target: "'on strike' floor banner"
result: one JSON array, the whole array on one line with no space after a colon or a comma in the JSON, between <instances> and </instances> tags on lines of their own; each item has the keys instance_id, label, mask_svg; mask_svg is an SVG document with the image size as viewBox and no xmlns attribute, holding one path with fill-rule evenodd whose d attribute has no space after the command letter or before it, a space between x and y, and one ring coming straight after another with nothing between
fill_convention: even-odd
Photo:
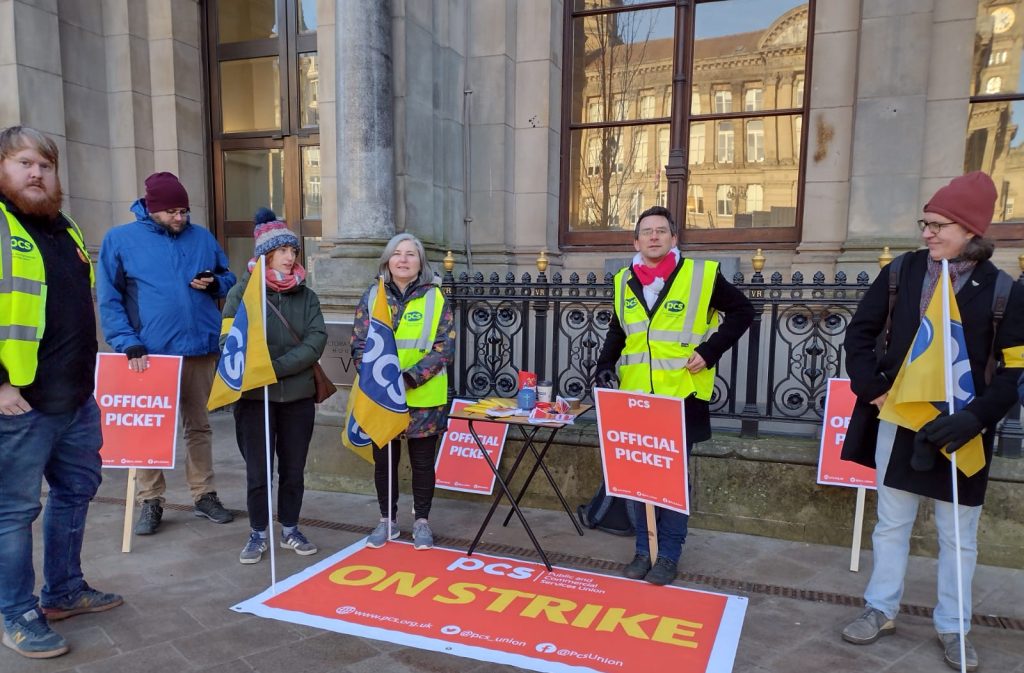
<instances>
[{"instance_id":1,"label":"'on strike' floor banner","mask_svg":"<svg viewBox=\"0 0 1024 673\"><path fill-rule=\"evenodd\" d=\"M418 552L408 543L392 542L379 549L367 549L362 540L277 585L276 595L270 590L234 606L233 610L353 635L539 671L565 673L585 671L618 672L669 670L731 672L747 603L745 598L671 586L659 587L644 582L560 568L547 572L541 564L440 548Z\"/></svg>"}]
</instances>

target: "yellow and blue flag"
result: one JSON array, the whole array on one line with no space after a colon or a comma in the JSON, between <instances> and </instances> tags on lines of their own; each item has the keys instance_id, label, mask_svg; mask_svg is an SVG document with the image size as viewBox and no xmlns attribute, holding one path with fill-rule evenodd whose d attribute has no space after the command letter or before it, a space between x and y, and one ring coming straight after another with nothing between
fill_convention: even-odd
<instances>
[{"instance_id":1,"label":"yellow and blue flag","mask_svg":"<svg viewBox=\"0 0 1024 673\"><path fill-rule=\"evenodd\" d=\"M363 458L371 461L371 443L382 447L403 432L408 426L410 420L390 309L387 303L383 279L378 279L377 289L371 308L371 317L362 358L356 379L350 392L348 420L342 435L343 443Z\"/></svg>"},{"instance_id":2,"label":"yellow and blue flag","mask_svg":"<svg viewBox=\"0 0 1024 673\"><path fill-rule=\"evenodd\" d=\"M208 402L208 408L212 410L238 400L244 391L272 384L277 382L267 344L264 319L264 312L265 258L261 255L252 272L235 315L222 321L221 336L226 337Z\"/></svg>"},{"instance_id":3,"label":"yellow and blue flag","mask_svg":"<svg viewBox=\"0 0 1024 673\"><path fill-rule=\"evenodd\" d=\"M961 410L975 398L975 389L959 310L945 264L943 276L930 301L912 345L879 414L880 419L917 431L947 409L947 375L952 382L953 413ZM985 459L981 436L977 435L957 451L957 468L967 476L972 476L984 467ZM949 298L948 331L944 326L942 294L943 285ZM949 361L945 356L945 341L947 333L949 340ZM943 455L950 455L943 449Z\"/></svg>"}]
</instances>

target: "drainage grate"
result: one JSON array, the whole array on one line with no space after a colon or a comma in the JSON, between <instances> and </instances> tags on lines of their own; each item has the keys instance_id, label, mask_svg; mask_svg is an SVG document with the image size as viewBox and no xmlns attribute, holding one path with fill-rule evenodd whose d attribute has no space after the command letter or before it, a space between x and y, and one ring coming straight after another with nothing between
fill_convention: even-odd
<instances>
[{"instance_id":1,"label":"drainage grate","mask_svg":"<svg viewBox=\"0 0 1024 673\"><path fill-rule=\"evenodd\" d=\"M795 588L719 577L696 573L678 572L676 578L686 583L702 585L741 594L757 594L775 596L789 599L860 608L863 604L862 597L832 592ZM623 564L611 561L548 551L548 557L552 564L570 568L617 572ZM479 551L497 555L516 557L540 562L540 558L534 549L494 543L481 542L477 547ZM1024 619L991 615L973 614L972 624L980 626L1016 631L1024 631ZM368 526L316 519L300 518L299 522L304 526L367 535L374 529ZM925 618L932 618L932 608L918 605L901 604L900 613ZM434 541L439 545L452 548L468 548L471 540L444 536L437 536ZM125 506L124 498L96 497L93 501L106 504ZM193 511L191 505L165 503L163 508L179 511ZM231 510L237 516L247 516L247 511Z\"/></svg>"}]
</instances>

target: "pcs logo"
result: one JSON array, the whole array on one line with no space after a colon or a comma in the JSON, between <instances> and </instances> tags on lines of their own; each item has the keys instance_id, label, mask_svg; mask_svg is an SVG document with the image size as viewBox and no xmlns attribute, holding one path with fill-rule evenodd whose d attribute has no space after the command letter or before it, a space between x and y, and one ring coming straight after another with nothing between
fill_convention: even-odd
<instances>
[{"instance_id":1,"label":"pcs logo","mask_svg":"<svg viewBox=\"0 0 1024 673\"><path fill-rule=\"evenodd\" d=\"M418 322L423 319L423 315L421 312L413 310L415 311L410 311L404 314L403 319L409 322Z\"/></svg>"},{"instance_id":2,"label":"pcs logo","mask_svg":"<svg viewBox=\"0 0 1024 673\"><path fill-rule=\"evenodd\" d=\"M625 304L625 309L632 309L636 308L639 302L635 297L631 297L626 299Z\"/></svg>"},{"instance_id":3,"label":"pcs logo","mask_svg":"<svg viewBox=\"0 0 1024 673\"><path fill-rule=\"evenodd\" d=\"M670 300L665 302L664 306L665 310L671 313L679 313L683 311L686 305L681 301L677 300Z\"/></svg>"},{"instance_id":4,"label":"pcs logo","mask_svg":"<svg viewBox=\"0 0 1024 673\"><path fill-rule=\"evenodd\" d=\"M11 243L12 250L19 252L32 252L36 246L29 240L18 236L12 236Z\"/></svg>"}]
</instances>

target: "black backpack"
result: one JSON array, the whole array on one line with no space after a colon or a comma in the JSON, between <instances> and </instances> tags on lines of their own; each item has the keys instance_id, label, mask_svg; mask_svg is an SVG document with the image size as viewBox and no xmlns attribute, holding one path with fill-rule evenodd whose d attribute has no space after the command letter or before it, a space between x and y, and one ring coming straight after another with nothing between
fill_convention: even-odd
<instances>
[{"instance_id":1,"label":"black backpack","mask_svg":"<svg viewBox=\"0 0 1024 673\"><path fill-rule=\"evenodd\" d=\"M985 373L985 382L990 382L996 367L995 339L1001 321L1004 317L1010 294L1015 281L1008 273L998 270L992 305L993 342L989 350L990 354ZM892 315L896 301L901 269L905 259L913 252L908 252L898 256L889 263L888 292L888 311L885 325L879 345L878 351L879 355L887 350L890 342Z\"/></svg>"},{"instance_id":2,"label":"black backpack","mask_svg":"<svg viewBox=\"0 0 1024 673\"><path fill-rule=\"evenodd\" d=\"M590 502L577 508L577 514L580 522L584 527L622 536L632 536L635 532L632 510L625 499L607 495L603 481L597 492Z\"/></svg>"}]
</instances>

